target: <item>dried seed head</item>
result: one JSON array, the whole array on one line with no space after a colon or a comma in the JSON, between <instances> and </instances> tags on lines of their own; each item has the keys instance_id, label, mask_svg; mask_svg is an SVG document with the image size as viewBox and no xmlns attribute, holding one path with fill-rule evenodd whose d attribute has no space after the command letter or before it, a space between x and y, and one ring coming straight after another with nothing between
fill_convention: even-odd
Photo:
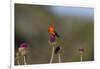
<instances>
[{"instance_id":1,"label":"dried seed head","mask_svg":"<svg viewBox=\"0 0 100 69\"><path fill-rule=\"evenodd\" d=\"M84 48L79 48L79 52L82 53L84 52Z\"/></svg>"}]
</instances>

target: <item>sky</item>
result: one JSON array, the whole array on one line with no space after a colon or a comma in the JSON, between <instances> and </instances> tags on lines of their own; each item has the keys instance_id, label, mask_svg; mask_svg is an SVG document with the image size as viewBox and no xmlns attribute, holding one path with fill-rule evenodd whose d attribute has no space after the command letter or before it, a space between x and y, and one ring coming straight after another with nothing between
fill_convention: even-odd
<instances>
[{"instance_id":1,"label":"sky","mask_svg":"<svg viewBox=\"0 0 100 69\"><path fill-rule=\"evenodd\" d=\"M64 7L60 6L51 6L53 7L49 7L49 9L52 13L56 15L61 16L73 15L77 16L75 15L85 17L90 17L90 18L94 16L94 9L92 8L78 7L68 7L62 6Z\"/></svg>"}]
</instances>

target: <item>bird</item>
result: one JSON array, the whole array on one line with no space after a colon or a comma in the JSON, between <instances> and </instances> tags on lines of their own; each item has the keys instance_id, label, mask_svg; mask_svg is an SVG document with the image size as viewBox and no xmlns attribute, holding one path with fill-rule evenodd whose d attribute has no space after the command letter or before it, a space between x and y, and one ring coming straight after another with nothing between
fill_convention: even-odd
<instances>
[{"instance_id":1,"label":"bird","mask_svg":"<svg viewBox=\"0 0 100 69\"><path fill-rule=\"evenodd\" d=\"M50 25L48 29L48 33L51 35L55 36L59 38L60 37L56 31L55 30L54 24L53 23L51 24Z\"/></svg>"}]
</instances>

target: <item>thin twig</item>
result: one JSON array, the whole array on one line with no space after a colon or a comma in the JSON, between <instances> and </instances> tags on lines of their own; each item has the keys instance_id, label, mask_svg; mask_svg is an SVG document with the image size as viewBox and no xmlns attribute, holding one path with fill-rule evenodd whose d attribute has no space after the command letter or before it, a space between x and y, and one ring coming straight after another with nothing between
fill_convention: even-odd
<instances>
[{"instance_id":1,"label":"thin twig","mask_svg":"<svg viewBox=\"0 0 100 69\"><path fill-rule=\"evenodd\" d=\"M52 46L52 53L50 61L50 65L52 63L54 54L54 46Z\"/></svg>"}]
</instances>

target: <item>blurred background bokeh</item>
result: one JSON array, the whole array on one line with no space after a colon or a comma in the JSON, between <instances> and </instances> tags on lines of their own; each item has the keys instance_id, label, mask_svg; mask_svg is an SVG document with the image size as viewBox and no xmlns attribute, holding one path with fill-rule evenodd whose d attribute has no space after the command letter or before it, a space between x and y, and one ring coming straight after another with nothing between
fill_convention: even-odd
<instances>
[{"instance_id":1,"label":"blurred background bokeh","mask_svg":"<svg viewBox=\"0 0 100 69\"><path fill-rule=\"evenodd\" d=\"M48 42L49 38L48 32L48 28L51 23L54 23L55 25L56 30L60 36L61 41L62 40L61 44L62 48L61 55L61 61L62 63L67 62L76 62L80 61L80 55L78 50L81 46L82 47L85 49L83 56L83 61L93 61L94 59L94 10L93 8L77 7L59 6L42 5L38 5L30 4L31 5L25 4L15 4L15 40L15 54L18 50L18 48L21 43L26 42L30 45L29 46L27 57L27 60L28 64L47 64L49 63L51 54L52 48L49 44ZM56 60L52 63L56 63L58 61ZM56 57L54 58L56 59Z\"/></svg>"}]
</instances>

